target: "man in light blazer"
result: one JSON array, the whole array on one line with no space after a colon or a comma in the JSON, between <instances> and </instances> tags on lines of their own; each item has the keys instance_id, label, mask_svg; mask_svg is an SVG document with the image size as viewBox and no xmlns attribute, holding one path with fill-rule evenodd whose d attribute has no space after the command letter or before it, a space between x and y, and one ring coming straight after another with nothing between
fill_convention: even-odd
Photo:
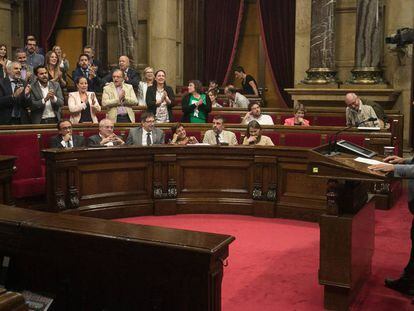
<instances>
[{"instance_id":1,"label":"man in light blazer","mask_svg":"<svg viewBox=\"0 0 414 311\"><path fill-rule=\"evenodd\" d=\"M104 87L102 98L102 106L109 108L108 114L108 118L114 122L119 123L135 123L135 116L131 106L137 105L138 101L132 86L128 84L124 83L124 71L117 69L112 73L112 77L113 81Z\"/></svg>"},{"instance_id":2,"label":"man in light blazer","mask_svg":"<svg viewBox=\"0 0 414 311\"><path fill-rule=\"evenodd\" d=\"M135 128L130 130L126 143L127 144L132 145L145 146L149 146L155 144L165 144L165 136L163 131L159 129L154 127L155 121L155 117L153 113L148 112L144 112L141 116L141 127Z\"/></svg>"},{"instance_id":3,"label":"man in light blazer","mask_svg":"<svg viewBox=\"0 0 414 311\"><path fill-rule=\"evenodd\" d=\"M367 167L372 170L376 170L386 172L392 172L393 176L399 178L404 178L408 179L408 206L411 213L414 214L414 158L404 159L397 156L389 156L384 159L385 163L381 163ZM407 295L414 295L414 220L413 218L411 229L411 254L409 260L400 277L395 279L385 279L385 286L392 289Z\"/></svg>"},{"instance_id":4,"label":"man in light blazer","mask_svg":"<svg viewBox=\"0 0 414 311\"><path fill-rule=\"evenodd\" d=\"M213 123L212 130L207 130L204 136L203 143L206 143L212 145L228 145L232 146L238 144L236 136L233 132L224 130L224 119L221 115L216 115L213 119Z\"/></svg>"},{"instance_id":5,"label":"man in light blazer","mask_svg":"<svg viewBox=\"0 0 414 311\"><path fill-rule=\"evenodd\" d=\"M61 117L61 108L64 103L63 95L59 83L53 81L49 81L47 69L43 66L39 66L35 68L34 72L38 80L32 84L30 95L31 105L31 118L32 124L57 124Z\"/></svg>"}]
</instances>

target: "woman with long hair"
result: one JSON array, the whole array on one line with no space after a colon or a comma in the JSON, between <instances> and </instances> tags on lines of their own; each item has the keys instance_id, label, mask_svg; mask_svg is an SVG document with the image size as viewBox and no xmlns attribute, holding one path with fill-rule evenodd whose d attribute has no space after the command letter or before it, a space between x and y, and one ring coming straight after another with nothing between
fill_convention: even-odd
<instances>
[{"instance_id":1,"label":"woman with long hair","mask_svg":"<svg viewBox=\"0 0 414 311\"><path fill-rule=\"evenodd\" d=\"M173 121L172 108L174 104L175 97L173 89L167 85L166 80L166 74L164 70L158 70L155 74L155 80L153 85L149 86L146 93L146 97L147 111L153 113L155 117L155 122L160 123Z\"/></svg>"},{"instance_id":2,"label":"woman with long hair","mask_svg":"<svg viewBox=\"0 0 414 311\"><path fill-rule=\"evenodd\" d=\"M0 77L4 78L7 77L7 65L10 61L7 56L7 46L4 44L0 44Z\"/></svg>"},{"instance_id":3,"label":"woman with long hair","mask_svg":"<svg viewBox=\"0 0 414 311\"><path fill-rule=\"evenodd\" d=\"M245 136L243 141L243 145L250 145L269 146L275 146L270 138L270 137L261 134L262 128L260 124L256 120L252 120L254 121L249 122L247 128Z\"/></svg>"},{"instance_id":4,"label":"woman with long hair","mask_svg":"<svg viewBox=\"0 0 414 311\"><path fill-rule=\"evenodd\" d=\"M98 123L98 120L96 116L97 112L101 111L101 108L94 92L88 92L88 81L85 77L81 76L76 79L75 81L78 91L69 93L68 100L68 107L71 114L70 120L73 124L82 123Z\"/></svg>"},{"instance_id":5,"label":"woman with long hair","mask_svg":"<svg viewBox=\"0 0 414 311\"><path fill-rule=\"evenodd\" d=\"M54 47L53 45L52 51L53 51L57 54L58 58L58 62L60 70L62 71L63 78L66 82L66 75L69 70L70 64L69 66L69 62L66 58L66 55L62 50L60 46L55 45Z\"/></svg>"},{"instance_id":6,"label":"woman with long hair","mask_svg":"<svg viewBox=\"0 0 414 311\"><path fill-rule=\"evenodd\" d=\"M63 74L59 67L59 59L57 54L53 51L50 51L46 53L45 60L45 66L47 70L49 78L49 80L54 81L59 83L62 89L66 87L66 82L63 78Z\"/></svg>"}]
</instances>

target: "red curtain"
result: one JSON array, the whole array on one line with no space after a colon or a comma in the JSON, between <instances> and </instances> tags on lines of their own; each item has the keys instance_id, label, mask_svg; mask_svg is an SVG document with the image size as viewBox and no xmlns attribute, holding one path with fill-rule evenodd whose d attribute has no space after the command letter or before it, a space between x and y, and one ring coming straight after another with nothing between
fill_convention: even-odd
<instances>
[{"instance_id":1,"label":"red curtain","mask_svg":"<svg viewBox=\"0 0 414 311\"><path fill-rule=\"evenodd\" d=\"M60 11L62 0L40 0L39 6L40 10L40 46L44 48L45 54L49 49L49 41L53 32Z\"/></svg>"},{"instance_id":2,"label":"red curtain","mask_svg":"<svg viewBox=\"0 0 414 311\"><path fill-rule=\"evenodd\" d=\"M296 1L288 0L258 0L259 11L259 19L261 22L261 34L267 58L272 70L272 74L273 82L287 106L293 107L293 103L288 93L283 90L286 88L290 88L294 86L294 64L295 42L295 5Z\"/></svg>"},{"instance_id":3,"label":"red curtain","mask_svg":"<svg viewBox=\"0 0 414 311\"><path fill-rule=\"evenodd\" d=\"M204 81L206 85L211 80L216 80L219 85L224 85L227 81L230 74L234 58L236 53L236 49L243 15L243 0L207 0L205 6L205 52Z\"/></svg>"}]
</instances>

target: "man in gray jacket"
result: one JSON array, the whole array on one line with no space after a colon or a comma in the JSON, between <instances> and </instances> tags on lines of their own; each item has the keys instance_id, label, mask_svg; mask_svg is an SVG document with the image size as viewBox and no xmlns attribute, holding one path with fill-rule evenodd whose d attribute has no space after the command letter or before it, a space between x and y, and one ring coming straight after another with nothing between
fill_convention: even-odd
<instances>
[{"instance_id":1,"label":"man in gray jacket","mask_svg":"<svg viewBox=\"0 0 414 311\"><path fill-rule=\"evenodd\" d=\"M155 121L155 117L153 113L148 112L144 112L141 116L141 127L135 128L130 130L126 143L129 145L148 146L155 144L165 144L165 136L163 131L159 129L154 126Z\"/></svg>"},{"instance_id":2,"label":"man in gray jacket","mask_svg":"<svg viewBox=\"0 0 414 311\"><path fill-rule=\"evenodd\" d=\"M414 214L414 158L404 159L397 156L389 156L383 160L387 163L382 163L370 166L369 169L382 171L385 172L393 172L393 176L399 178L408 178L408 206L412 214ZM414 218L413 220L411 230L411 252L409 260L400 278L396 279L385 279L385 284L387 287L405 294L414 295Z\"/></svg>"}]
</instances>

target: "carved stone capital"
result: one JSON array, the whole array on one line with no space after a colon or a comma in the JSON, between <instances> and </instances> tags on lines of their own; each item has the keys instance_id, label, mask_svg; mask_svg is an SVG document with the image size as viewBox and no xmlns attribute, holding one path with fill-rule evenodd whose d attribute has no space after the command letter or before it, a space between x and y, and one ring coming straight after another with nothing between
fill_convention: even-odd
<instances>
[{"instance_id":1,"label":"carved stone capital","mask_svg":"<svg viewBox=\"0 0 414 311\"><path fill-rule=\"evenodd\" d=\"M253 200L261 200L262 198L262 186L259 184L255 184L253 187L252 196Z\"/></svg>"},{"instance_id":2,"label":"carved stone capital","mask_svg":"<svg viewBox=\"0 0 414 311\"><path fill-rule=\"evenodd\" d=\"M63 192L61 191L56 191L55 193L55 197L56 205L59 211L62 211L66 209L65 197Z\"/></svg>"}]
</instances>

